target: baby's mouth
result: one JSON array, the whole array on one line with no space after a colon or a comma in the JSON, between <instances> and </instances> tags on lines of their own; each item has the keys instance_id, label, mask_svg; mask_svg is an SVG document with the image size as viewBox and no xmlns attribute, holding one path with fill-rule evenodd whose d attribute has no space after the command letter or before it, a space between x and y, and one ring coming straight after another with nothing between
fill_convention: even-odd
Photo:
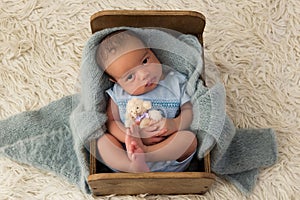
<instances>
[{"instance_id":1,"label":"baby's mouth","mask_svg":"<svg viewBox=\"0 0 300 200\"><path fill-rule=\"evenodd\" d=\"M154 78L150 79L146 84L145 87L150 87L154 85L156 81L156 78Z\"/></svg>"},{"instance_id":2,"label":"baby's mouth","mask_svg":"<svg viewBox=\"0 0 300 200\"><path fill-rule=\"evenodd\" d=\"M150 82L146 84L145 87L150 87L155 83L150 83Z\"/></svg>"}]
</instances>

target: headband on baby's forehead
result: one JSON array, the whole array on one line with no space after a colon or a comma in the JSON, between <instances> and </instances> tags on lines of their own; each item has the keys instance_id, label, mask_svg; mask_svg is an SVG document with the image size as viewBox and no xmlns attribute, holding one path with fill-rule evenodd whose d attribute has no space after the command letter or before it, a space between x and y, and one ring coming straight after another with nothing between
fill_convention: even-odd
<instances>
[{"instance_id":1,"label":"headband on baby's forehead","mask_svg":"<svg viewBox=\"0 0 300 200\"><path fill-rule=\"evenodd\" d=\"M103 38L98 47L97 52L97 62L99 66L100 66L104 69L120 56L132 51L146 48L145 44L139 36L131 31L127 30L117 30L119 31L115 31Z\"/></svg>"}]
</instances>

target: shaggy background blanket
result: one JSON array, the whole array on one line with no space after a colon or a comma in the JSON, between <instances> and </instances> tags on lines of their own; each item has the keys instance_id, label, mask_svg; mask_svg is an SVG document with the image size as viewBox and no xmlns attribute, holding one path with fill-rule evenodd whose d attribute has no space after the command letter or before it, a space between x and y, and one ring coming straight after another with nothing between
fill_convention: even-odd
<instances>
[{"instance_id":1,"label":"shaggy background blanket","mask_svg":"<svg viewBox=\"0 0 300 200\"><path fill-rule=\"evenodd\" d=\"M0 115L2 119L22 111L38 109L52 101L76 92L77 79L83 45L90 36L89 23L90 15L102 9L174 9L195 10L203 13L207 19L207 24L204 37L206 55L208 72L213 71L215 64L220 72L221 81L225 84L227 91L227 112L233 120L236 126L242 128L274 128L277 133L279 156L279 162L274 166L262 171L259 176L259 180L252 195L245 197L231 185L223 180L218 180L212 189L204 196L140 196L112 197L126 199L159 199L163 198L182 199L264 199L268 198L283 199L295 199L300 189L296 182L299 178L299 136L300 94L298 90L300 82L299 67L299 22L296 15L299 11L299 5L292 1L288 4L284 1L268 1L261 3L227 1L226 3L194 1L103 1L73 1L44 2L34 1L2 1L0 5L0 19L1 37L0 54L1 60L0 83ZM0 161L0 198L40 199L44 198L63 199L92 199L67 182L55 176L24 165L20 165L1 156Z\"/></svg>"}]
</instances>

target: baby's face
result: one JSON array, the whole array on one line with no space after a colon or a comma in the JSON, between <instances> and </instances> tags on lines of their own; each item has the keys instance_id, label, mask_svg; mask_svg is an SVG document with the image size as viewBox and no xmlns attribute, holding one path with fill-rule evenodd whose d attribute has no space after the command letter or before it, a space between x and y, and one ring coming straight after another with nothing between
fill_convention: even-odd
<instances>
[{"instance_id":1,"label":"baby's face","mask_svg":"<svg viewBox=\"0 0 300 200\"><path fill-rule=\"evenodd\" d=\"M133 48L120 55L117 55L106 69L106 72L115 79L120 86L127 92L132 95L138 95L146 93L152 90L157 87L158 82L162 79L162 68L161 64L155 55L150 49L146 48L142 48Z\"/></svg>"}]
</instances>

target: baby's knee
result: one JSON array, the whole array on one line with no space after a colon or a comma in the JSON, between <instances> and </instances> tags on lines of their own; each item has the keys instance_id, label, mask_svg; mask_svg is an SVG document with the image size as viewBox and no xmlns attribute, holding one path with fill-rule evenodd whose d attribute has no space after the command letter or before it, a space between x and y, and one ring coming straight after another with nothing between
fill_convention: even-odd
<instances>
[{"instance_id":1,"label":"baby's knee","mask_svg":"<svg viewBox=\"0 0 300 200\"><path fill-rule=\"evenodd\" d=\"M188 147L188 152L192 153L196 150L198 143L196 135L192 132L190 131L185 131L184 133L186 134L186 138L189 138L190 144L189 149Z\"/></svg>"},{"instance_id":2,"label":"baby's knee","mask_svg":"<svg viewBox=\"0 0 300 200\"><path fill-rule=\"evenodd\" d=\"M197 139L195 134L189 131L184 131L179 134L183 134L184 138L181 138L185 140L186 144L186 148L181 156L177 160L177 161L181 161L180 162L185 160L193 154L197 150L197 146L198 144Z\"/></svg>"},{"instance_id":3,"label":"baby's knee","mask_svg":"<svg viewBox=\"0 0 300 200\"><path fill-rule=\"evenodd\" d=\"M183 133L184 133L186 138L191 138L189 139L194 141L192 142L197 144L197 140L196 136L193 132L189 131L183 131Z\"/></svg>"},{"instance_id":4,"label":"baby's knee","mask_svg":"<svg viewBox=\"0 0 300 200\"><path fill-rule=\"evenodd\" d=\"M191 146L191 149L196 150L198 143L196 135L193 133L191 132L189 133L193 135L191 137L193 138Z\"/></svg>"}]
</instances>

